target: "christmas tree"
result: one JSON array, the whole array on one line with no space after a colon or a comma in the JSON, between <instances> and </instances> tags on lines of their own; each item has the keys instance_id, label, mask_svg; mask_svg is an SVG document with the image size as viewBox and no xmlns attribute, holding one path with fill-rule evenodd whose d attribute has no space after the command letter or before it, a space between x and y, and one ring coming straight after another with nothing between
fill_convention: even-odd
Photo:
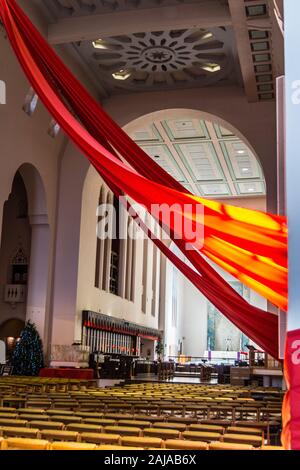
<instances>
[{"instance_id":1,"label":"christmas tree","mask_svg":"<svg viewBox=\"0 0 300 470\"><path fill-rule=\"evenodd\" d=\"M13 375L36 376L39 374L40 369L44 367L43 347L41 339L34 323L28 321L25 326L20 336L20 339L15 348L12 359Z\"/></svg>"}]
</instances>

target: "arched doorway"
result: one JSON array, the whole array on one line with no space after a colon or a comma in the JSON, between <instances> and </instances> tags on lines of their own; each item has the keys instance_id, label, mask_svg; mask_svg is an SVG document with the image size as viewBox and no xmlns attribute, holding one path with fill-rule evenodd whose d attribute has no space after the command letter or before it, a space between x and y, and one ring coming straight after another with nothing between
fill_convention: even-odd
<instances>
[{"instance_id":1,"label":"arched doorway","mask_svg":"<svg viewBox=\"0 0 300 470\"><path fill-rule=\"evenodd\" d=\"M2 333L2 339L9 337L16 338L15 323L12 319L24 323L26 318L26 297L28 281L28 268L30 256L31 240L31 231L28 214L28 200L25 185L19 170L15 175L12 185L12 189L8 199L4 204L0 254L0 283L3 288L3 295L0 299L1 313L1 325L6 328Z\"/></svg>"},{"instance_id":2,"label":"arched doorway","mask_svg":"<svg viewBox=\"0 0 300 470\"><path fill-rule=\"evenodd\" d=\"M50 232L48 221L45 189L40 174L34 166L26 163L17 170L12 185L12 189L8 199L4 204L0 256L0 283L4 294L0 301L2 326L4 323L6 337L15 338L20 332L16 330L16 320L19 326L29 319L35 323L43 340L46 340L47 322L46 310L48 287L49 254Z\"/></svg>"},{"instance_id":3,"label":"arched doorway","mask_svg":"<svg viewBox=\"0 0 300 470\"><path fill-rule=\"evenodd\" d=\"M4 341L5 345L6 352L6 356L7 360L9 360L16 344L24 327L25 321L18 318L12 318L5 321L0 325L0 341Z\"/></svg>"}]
</instances>

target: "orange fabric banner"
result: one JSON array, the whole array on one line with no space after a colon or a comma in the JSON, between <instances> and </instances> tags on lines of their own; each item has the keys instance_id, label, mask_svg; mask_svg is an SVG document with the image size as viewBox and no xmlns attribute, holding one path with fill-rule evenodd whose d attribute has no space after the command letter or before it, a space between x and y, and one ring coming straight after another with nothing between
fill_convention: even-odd
<instances>
[{"instance_id":1,"label":"orange fabric banner","mask_svg":"<svg viewBox=\"0 0 300 470\"><path fill-rule=\"evenodd\" d=\"M141 175L120 161L91 136L69 112L52 88L48 84L29 51L11 14L8 0L1 0L1 12L13 46L17 56L39 95L44 97L44 102L55 119L89 159L96 169L135 201L145 206L151 214L153 205L180 206L175 215L180 216L183 220L190 219L195 226L204 229L203 245L199 250L205 255L235 277L282 309L287 310L287 230L285 218L230 206L207 200L159 184ZM199 219L197 211L198 204L203 207L204 217ZM176 236L177 229L173 219L168 226Z\"/></svg>"}]
</instances>

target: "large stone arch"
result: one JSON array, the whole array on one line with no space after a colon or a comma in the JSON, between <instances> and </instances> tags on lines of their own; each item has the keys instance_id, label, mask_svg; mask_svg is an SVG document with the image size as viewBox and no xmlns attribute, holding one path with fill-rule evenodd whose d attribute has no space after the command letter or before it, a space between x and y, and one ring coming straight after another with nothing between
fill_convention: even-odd
<instances>
[{"instance_id":1,"label":"large stone arch","mask_svg":"<svg viewBox=\"0 0 300 470\"><path fill-rule=\"evenodd\" d=\"M30 247L28 280L27 287L26 310L26 315L25 319L34 321L44 342L46 341L48 328L48 311L47 313L49 277L50 245L50 230L48 218L48 213L46 193L44 183L40 173L36 167L30 163L24 163L16 170L12 180L15 181L16 174L21 179L27 198L26 218L30 227ZM5 246L1 246L2 253L6 252ZM12 223L4 219L2 223Z\"/></svg>"},{"instance_id":2,"label":"large stone arch","mask_svg":"<svg viewBox=\"0 0 300 470\"><path fill-rule=\"evenodd\" d=\"M249 147L256 157L260 163L260 158L256 151L255 147L241 131L229 122L218 116L210 113L194 109L174 108L164 109L152 112L139 117L127 123L123 128L124 132L130 133L140 126L150 123L154 120L164 119L164 120L180 118L184 117L191 118L200 118L218 124L223 127L231 131L244 142Z\"/></svg>"},{"instance_id":3,"label":"large stone arch","mask_svg":"<svg viewBox=\"0 0 300 470\"><path fill-rule=\"evenodd\" d=\"M242 91L238 92L236 87L220 87L215 88L205 87L198 90L183 90L179 93L175 91L164 92L142 93L134 95L114 95L104 102L105 109L118 124L125 129L133 122L151 113L160 112L168 112L172 110L191 110L214 116L220 121L225 123L236 131L237 135L241 135L260 160L265 176L267 188L267 206L269 212L276 212L277 189L276 132L276 106L274 102L262 103L249 103Z\"/></svg>"}]
</instances>

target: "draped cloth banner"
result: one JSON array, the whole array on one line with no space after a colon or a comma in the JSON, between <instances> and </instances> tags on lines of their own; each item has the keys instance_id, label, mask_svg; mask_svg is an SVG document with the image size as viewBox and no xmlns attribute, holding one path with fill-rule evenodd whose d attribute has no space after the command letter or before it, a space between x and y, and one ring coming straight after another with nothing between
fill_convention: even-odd
<instances>
[{"instance_id":1,"label":"draped cloth banner","mask_svg":"<svg viewBox=\"0 0 300 470\"><path fill-rule=\"evenodd\" d=\"M0 0L0 14L15 53L27 77L52 116L70 138L88 158L113 191L120 194L124 193L151 211L152 204L180 205L179 217L190 219L195 226L203 226L203 220L197 217L197 206L201 205L204 210L204 245L200 251L224 269L283 309L287 309L287 232L285 219L267 214L233 207L202 199L187 193L185 189L159 167L126 136L108 117L77 81L47 44L18 6L14 0ZM213 269L201 256L197 250L185 250L186 240L176 240L176 226L171 221L169 229L175 242L197 270L196 272L180 260L159 240L153 240L171 260L223 314L259 345L274 357L278 357L278 318L250 305L235 292ZM76 114L83 125L76 120L66 107L65 101ZM127 164L121 162L114 149L126 160ZM191 208L189 214L183 209L187 206Z\"/></svg>"},{"instance_id":2,"label":"draped cloth banner","mask_svg":"<svg viewBox=\"0 0 300 470\"><path fill-rule=\"evenodd\" d=\"M139 147L124 132L104 111L98 103L91 97L49 46L17 5L12 1L11 6L28 48L40 70L42 70L45 77L51 77L50 84L56 83L52 90L57 93L57 88L91 134L99 142L113 155L118 156L114 149L115 148L130 165L142 175L171 188L187 192L182 186L160 167ZM246 302L207 262L196 250L184 252L186 257L199 273L195 273L187 264L182 262L171 250L152 237L146 226L146 232L163 252L223 314L242 331L265 350L276 358L278 353L277 334L278 325L276 316L271 316ZM103 179L117 197L122 193L121 189L114 184L98 169ZM183 240L174 240L178 247L182 250Z\"/></svg>"}]
</instances>

